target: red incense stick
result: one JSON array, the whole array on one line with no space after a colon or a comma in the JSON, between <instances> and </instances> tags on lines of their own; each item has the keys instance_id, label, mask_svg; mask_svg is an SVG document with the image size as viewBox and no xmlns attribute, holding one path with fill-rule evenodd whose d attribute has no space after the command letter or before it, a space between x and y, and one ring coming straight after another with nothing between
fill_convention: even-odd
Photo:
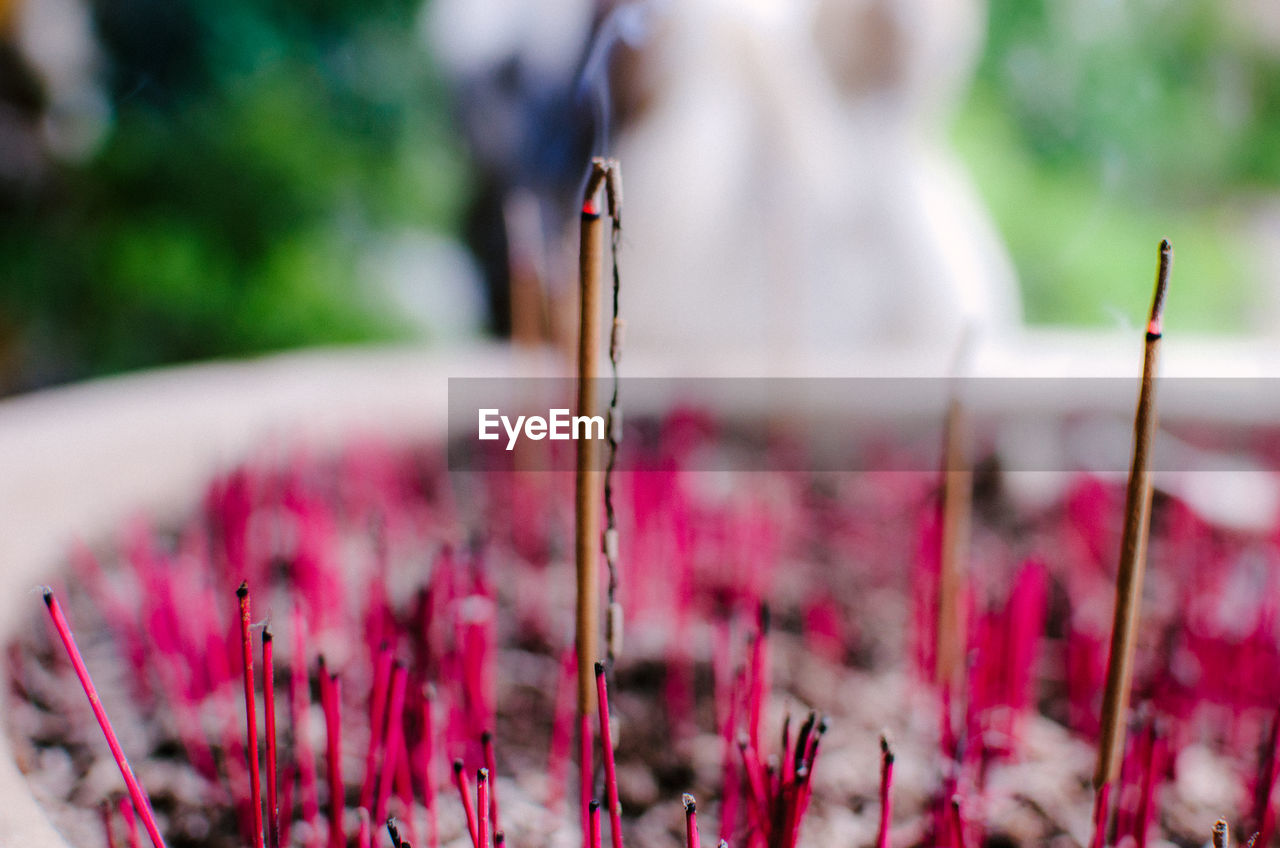
<instances>
[{"instance_id":1,"label":"red incense stick","mask_svg":"<svg viewBox=\"0 0 1280 848\"><path fill-rule=\"evenodd\" d=\"M357 839L358 848L372 848L372 843L371 822L368 810L363 806L358 808L358 815L359 819Z\"/></svg>"},{"instance_id":2,"label":"red incense stick","mask_svg":"<svg viewBox=\"0 0 1280 848\"><path fill-rule=\"evenodd\" d=\"M496 758L492 732L486 729L481 736L481 741L484 761L490 777L489 795L490 799L490 806L489 813L492 829L495 833L501 830L498 814L498 808Z\"/></svg>"},{"instance_id":3,"label":"red incense stick","mask_svg":"<svg viewBox=\"0 0 1280 848\"><path fill-rule=\"evenodd\" d=\"M373 807L376 778L376 769L377 757L382 740L382 730L385 725L385 713L388 689L393 661L393 652L389 644L385 642L379 647L371 696L371 705L369 717L370 737L366 754L364 782L361 789L360 804L368 809Z\"/></svg>"},{"instance_id":4,"label":"red incense stick","mask_svg":"<svg viewBox=\"0 0 1280 848\"><path fill-rule=\"evenodd\" d=\"M105 711L59 603L50 589L44 589L44 599L55 628L65 648L77 676L87 696L96 719L105 736L110 750L120 770L131 799L155 848L166 848L153 814L149 800L131 768Z\"/></svg>"},{"instance_id":5,"label":"red incense stick","mask_svg":"<svg viewBox=\"0 0 1280 848\"><path fill-rule=\"evenodd\" d=\"M696 819L696 802L694 798L691 794L685 793L682 798L686 814L686 842L687 848L700 848L700 839Z\"/></svg>"},{"instance_id":6,"label":"red incense stick","mask_svg":"<svg viewBox=\"0 0 1280 848\"><path fill-rule=\"evenodd\" d=\"M141 842L136 819L134 807L128 798L121 798L119 801L119 808L121 815L125 822L128 844L128 848L141 848Z\"/></svg>"},{"instance_id":7,"label":"red incense stick","mask_svg":"<svg viewBox=\"0 0 1280 848\"><path fill-rule=\"evenodd\" d=\"M112 808L109 802L105 800L100 803L100 815L103 826L107 848L119 848L115 835L113 824Z\"/></svg>"},{"instance_id":8,"label":"red incense stick","mask_svg":"<svg viewBox=\"0 0 1280 848\"><path fill-rule=\"evenodd\" d=\"M275 711L274 690L273 635L269 626L264 629L262 638L263 652L263 682L267 745L268 837L270 848L280 848L281 843L280 812L277 769L277 736Z\"/></svg>"},{"instance_id":9,"label":"red incense stick","mask_svg":"<svg viewBox=\"0 0 1280 848\"><path fill-rule=\"evenodd\" d=\"M407 670L402 664L396 663L392 677L391 690L382 738L382 757L381 772L373 815L375 819L380 820L385 812L393 781L396 772L397 760L403 745L403 715L406 692Z\"/></svg>"},{"instance_id":10,"label":"red incense stick","mask_svg":"<svg viewBox=\"0 0 1280 848\"><path fill-rule=\"evenodd\" d=\"M244 692L246 715L247 762L250 778L253 831L253 841L259 847L263 846L263 823L260 768L258 756L258 743L255 689L253 677L253 662L249 589L245 580L236 591L240 612L240 631L242 647Z\"/></svg>"},{"instance_id":11,"label":"red incense stick","mask_svg":"<svg viewBox=\"0 0 1280 848\"><path fill-rule=\"evenodd\" d=\"M951 811L951 819L953 830L955 848L965 848L965 838L962 818L961 813L961 802L959 796L953 796L950 803Z\"/></svg>"},{"instance_id":12,"label":"red incense stick","mask_svg":"<svg viewBox=\"0 0 1280 848\"><path fill-rule=\"evenodd\" d=\"M453 778L463 806L469 833L472 840L473 848L479 848L479 840L477 828L476 816L462 759L455 759L453 766Z\"/></svg>"},{"instance_id":13,"label":"red incense stick","mask_svg":"<svg viewBox=\"0 0 1280 848\"><path fill-rule=\"evenodd\" d=\"M345 803L344 790L341 773L341 682L336 673L330 673L325 666L323 657L319 659L322 708L326 719L327 759L327 773L329 788L330 820L329 848L343 848L347 842L343 822L343 815Z\"/></svg>"},{"instance_id":14,"label":"red incense stick","mask_svg":"<svg viewBox=\"0 0 1280 848\"><path fill-rule=\"evenodd\" d=\"M606 677L603 663L596 662L595 667L602 750L605 770L612 848L623 848L620 809L612 739Z\"/></svg>"},{"instance_id":15,"label":"red incense stick","mask_svg":"<svg viewBox=\"0 0 1280 848\"><path fill-rule=\"evenodd\" d=\"M479 848L489 848L489 773L487 769L480 768L477 775L477 798L476 802L477 820L477 831Z\"/></svg>"},{"instance_id":16,"label":"red incense stick","mask_svg":"<svg viewBox=\"0 0 1280 848\"><path fill-rule=\"evenodd\" d=\"M590 839L589 848L602 848L602 838L600 814L599 810L600 804L598 800L593 799L589 802L588 809Z\"/></svg>"},{"instance_id":17,"label":"red incense stick","mask_svg":"<svg viewBox=\"0 0 1280 848\"><path fill-rule=\"evenodd\" d=\"M891 792L895 757L887 736L883 733L880 738L880 743L882 755L882 762L880 792L881 809L877 841L877 848L889 848L889 830L892 813L892 797Z\"/></svg>"}]
</instances>

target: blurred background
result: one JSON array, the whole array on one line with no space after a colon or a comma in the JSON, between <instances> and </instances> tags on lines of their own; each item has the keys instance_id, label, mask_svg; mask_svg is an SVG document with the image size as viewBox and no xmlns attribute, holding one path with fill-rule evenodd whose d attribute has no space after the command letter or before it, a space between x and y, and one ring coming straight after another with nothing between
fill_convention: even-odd
<instances>
[{"instance_id":1,"label":"blurred background","mask_svg":"<svg viewBox=\"0 0 1280 848\"><path fill-rule=\"evenodd\" d=\"M522 321L512 279L534 278L533 334L554 339L572 264L573 202L591 152L617 152L636 211L634 230L626 230L637 278L648 285L656 309L671 303L671 291L698 285L714 307L768 256L718 286L707 278L737 253L733 238L697 233L698 246L681 245L670 194L689 184L678 164L689 159L708 180L697 191L765 209L818 208L826 221L845 199L859 212L819 237L842 246L829 287L844 286L840 266L864 267L873 256L880 274L854 285L881 293L911 275L928 281L939 275L915 259L916 227L932 227L938 268L967 265L956 300L996 322L1111 327L1136 324L1149 298L1156 241L1167 235L1178 248L1177 303L1171 302L1169 324L1191 331L1273 335L1280 331L1280 10L1266 0L820 0L805 5L721 0L623 5L492 0L0 0L0 393L159 364L249 355L301 346L421 338L436 343L509 332ZM698 214L743 235L778 233L779 221L763 213L737 223L712 202ZM785 262L760 287L788 285L813 269ZM813 252L794 232L777 254ZM636 323L644 325L646 286L637 281ZM907 308L930 298L927 288L907 297Z\"/></svg>"}]
</instances>

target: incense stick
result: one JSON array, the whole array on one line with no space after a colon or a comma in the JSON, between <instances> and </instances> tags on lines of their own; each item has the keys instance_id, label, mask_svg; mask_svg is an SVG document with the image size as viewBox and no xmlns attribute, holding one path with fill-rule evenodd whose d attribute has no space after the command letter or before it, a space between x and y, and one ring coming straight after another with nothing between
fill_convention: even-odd
<instances>
[{"instance_id":1,"label":"incense stick","mask_svg":"<svg viewBox=\"0 0 1280 848\"><path fill-rule=\"evenodd\" d=\"M263 823L260 767L258 757L258 745L256 715L256 701L254 691L250 604L249 592L246 580L236 590L240 612L240 628L242 647L244 690L246 714L247 761L250 777L252 806L253 842L261 848L263 844Z\"/></svg>"},{"instance_id":2,"label":"incense stick","mask_svg":"<svg viewBox=\"0 0 1280 848\"><path fill-rule=\"evenodd\" d=\"M578 671L578 703L580 715L590 715L595 709L593 667L598 657L599 604L598 589L598 555L600 543L600 524L601 478L595 467L596 445L592 439L579 439L576 443L575 522L575 556L577 585L576 632ZM597 409L596 385L599 339L603 223L598 209L596 197L606 178L606 164L601 160L594 160L582 207L579 277L580 313L578 356L577 415L592 415Z\"/></svg>"},{"instance_id":3,"label":"incense stick","mask_svg":"<svg viewBox=\"0 0 1280 848\"><path fill-rule=\"evenodd\" d=\"M591 756L592 742L590 717L596 709L593 667L598 657L599 613L598 558L601 542L600 527L601 475L594 467L597 451L594 440L584 438L576 441L575 512L576 629L578 683L580 800L584 845L590 840L587 806L594 778ZM584 196L581 217L579 278L580 303L576 415L593 415L597 408L596 383L598 358L603 228L596 198L607 176L605 161L595 158Z\"/></svg>"},{"instance_id":4,"label":"incense stick","mask_svg":"<svg viewBox=\"0 0 1280 848\"><path fill-rule=\"evenodd\" d=\"M1144 571L1152 494L1150 470L1150 454L1156 422L1155 383L1162 332L1163 310L1172 258L1172 248L1167 240L1161 242L1154 294L1146 335L1142 378L1135 417L1133 454L1127 489L1122 544L1118 568L1113 627L1108 660L1108 668L1101 719L1102 731L1093 783L1097 791L1116 778L1124 745L1125 727Z\"/></svg>"},{"instance_id":5,"label":"incense stick","mask_svg":"<svg viewBox=\"0 0 1280 848\"><path fill-rule=\"evenodd\" d=\"M269 626L264 629L262 638L263 654L263 681L267 752L268 831L268 841L271 848L280 848L281 842L280 815L277 768L278 764L277 737L274 690L273 634Z\"/></svg>"},{"instance_id":6,"label":"incense stick","mask_svg":"<svg viewBox=\"0 0 1280 848\"><path fill-rule=\"evenodd\" d=\"M889 831L892 814L892 798L891 794L895 756L886 733L882 733L880 737L880 743L882 758L880 794L881 810L876 844L877 848L889 848Z\"/></svg>"},{"instance_id":7,"label":"incense stick","mask_svg":"<svg viewBox=\"0 0 1280 848\"><path fill-rule=\"evenodd\" d=\"M599 705L602 754L604 762L611 834L611 848L622 848L623 844L621 825L621 812L615 766L610 715L605 670L602 663L596 663L595 668Z\"/></svg>"},{"instance_id":8,"label":"incense stick","mask_svg":"<svg viewBox=\"0 0 1280 848\"><path fill-rule=\"evenodd\" d=\"M120 771L134 808L142 819L144 827L156 848L166 848L154 817L149 799L135 775L125 755L100 699L60 605L50 589L45 588L43 597L55 628L62 642L95 716Z\"/></svg>"}]
</instances>

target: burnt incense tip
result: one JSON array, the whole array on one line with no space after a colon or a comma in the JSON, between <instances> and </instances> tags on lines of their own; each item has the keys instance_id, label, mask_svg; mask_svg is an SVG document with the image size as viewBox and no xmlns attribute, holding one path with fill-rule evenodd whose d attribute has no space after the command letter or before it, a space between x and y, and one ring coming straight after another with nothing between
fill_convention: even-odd
<instances>
[{"instance_id":1,"label":"burnt incense tip","mask_svg":"<svg viewBox=\"0 0 1280 848\"><path fill-rule=\"evenodd\" d=\"M696 800L690 793L684 793L682 796L682 802L687 813L691 814L696 812Z\"/></svg>"},{"instance_id":2,"label":"burnt incense tip","mask_svg":"<svg viewBox=\"0 0 1280 848\"><path fill-rule=\"evenodd\" d=\"M1161 336L1164 305L1168 288L1172 258L1172 248L1167 239L1161 242L1159 250L1159 259L1155 287L1147 331L1149 336L1156 337Z\"/></svg>"},{"instance_id":3,"label":"burnt incense tip","mask_svg":"<svg viewBox=\"0 0 1280 848\"><path fill-rule=\"evenodd\" d=\"M51 607L54 599L52 590L48 587L43 587L42 594L46 606Z\"/></svg>"},{"instance_id":4,"label":"burnt incense tip","mask_svg":"<svg viewBox=\"0 0 1280 848\"><path fill-rule=\"evenodd\" d=\"M745 750L749 745L750 739L748 735L745 731L740 731L737 737L737 743L740 749Z\"/></svg>"},{"instance_id":5,"label":"burnt incense tip","mask_svg":"<svg viewBox=\"0 0 1280 848\"><path fill-rule=\"evenodd\" d=\"M961 800L959 795L953 795L950 800L951 808L955 811L959 811L961 804Z\"/></svg>"},{"instance_id":6,"label":"burnt incense tip","mask_svg":"<svg viewBox=\"0 0 1280 848\"><path fill-rule=\"evenodd\" d=\"M386 823L386 825L392 844L397 848L401 848L405 845L400 836L395 817L389 817Z\"/></svg>"},{"instance_id":7,"label":"burnt incense tip","mask_svg":"<svg viewBox=\"0 0 1280 848\"><path fill-rule=\"evenodd\" d=\"M486 745L491 743L493 736L492 732L486 729L481 733L480 737L481 743Z\"/></svg>"},{"instance_id":8,"label":"burnt incense tip","mask_svg":"<svg viewBox=\"0 0 1280 848\"><path fill-rule=\"evenodd\" d=\"M249 591L247 584L247 580L244 580L239 586L236 591L236 596L242 600L248 597Z\"/></svg>"},{"instance_id":9,"label":"burnt incense tip","mask_svg":"<svg viewBox=\"0 0 1280 848\"><path fill-rule=\"evenodd\" d=\"M728 848L728 844L727 840L722 838L718 841L717 848Z\"/></svg>"},{"instance_id":10,"label":"burnt incense tip","mask_svg":"<svg viewBox=\"0 0 1280 848\"><path fill-rule=\"evenodd\" d=\"M464 768L463 760L459 758L453 761L452 768L456 776L462 773Z\"/></svg>"},{"instance_id":11,"label":"burnt incense tip","mask_svg":"<svg viewBox=\"0 0 1280 848\"><path fill-rule=\"evenodd\" d=\"M771 610L767 602L761 602L759 610L759 625L761 634L767 634L771 626Z\"/></svg>"},{"instance_id":12,"label":"burnt incense tip","mask_svg":"<svg viewBox=\"0 0 1280 848\"><path fill-rule=\"evenodd\" d=\"M478 782L487 782L489 778L489 772L487 768L482 767L478 770L477 774L477 778Z\"/></svg>"},{"instance_id":13,"label":"burnt incense tip","mask_svg":"<svg viewBox=\"0 0 1280 848\"><path fill-rule=\"evenodd\" d=\"M495 845L503 845L505 842L505 834L503 830L497 830L494 837Z\"/></svg>"},{"instance_id":14,"label":"burnt incense tip","mask_svg":"<svg viewBox=\"0 0 1280 848\"><path fill-rule=\"evenodd\" d=\"M265 642L269 642L273 641L273 633L269 624L264 627L262 634L262 640Z\"/></svg>"},{"instance_id":15,"label":"burnt incense tip","mask_svg":"<svg viewBox=\"0 0 1280 848\"><path fill-rule=\"evenodd\" d=\"M603 676L605 672L604 664L598 661L594 663L595 674L598 676Z\"/></svg>"},{"instance_id":16,"label":"burnt incense tip","mask_svg":"<svg viewBox=\"0 0 1280 848\"><path fill-rule=\"evenodd\" d=\"M592 799L589 803L589 811L593 813L597 811L600 807L600 801L596 799Z\"/></svg>"},{"instance_id":17,"label":"burnt incense tip","mask_svg":"<svg viewBox=\"0 0 1280 848\"><path fill-rule=\"evenodd\" d=\"M1220 819L1215 822L1213 829L1212 842L1214 848L1228 848L1229 842L1229 830L1226 820Z\"/></svg>"},{"instance_id":18,"label":"burnt incense tip","mask_svg":"<svg viewBox=\"0 0 1280 848\"><path fill-rule=\"evenodd\" d=\"M881 733L880 738L880 746L883 759L888 764L893 764L895 756L887 731Z\"/></svg>"}]
</instances>

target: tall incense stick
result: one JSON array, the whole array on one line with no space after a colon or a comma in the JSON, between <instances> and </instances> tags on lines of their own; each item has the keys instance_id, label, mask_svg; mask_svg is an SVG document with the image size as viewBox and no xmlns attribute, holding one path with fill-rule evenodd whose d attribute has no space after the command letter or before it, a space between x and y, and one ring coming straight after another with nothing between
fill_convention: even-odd
<instances>
[{"instance_id":1,"label":"tall incense stick","mask_svg":"<svg viewBox=\"0 0 1280 848\"><path fill-rule=\"evenodd\" d=\"M264 844L263 814L262 807L260 765L258 757L258 742L253 670L250 605L249 590L246 581L241 583L236 592L239 604L246 717L247 762L250 774L253 830L253 843L261 848Z\"/></svg>"},{"instance_id":2,"label":"tall incense stick","mask_svg":"<svg viewBox=\"0 0 1280 848\"><path fill-rule=\"evenodd\" d=\"M1156 422L1155 383L1162 332L1163 311L1172 259L1172 248L1166 239L1160 245L1154 296L1147 328L1141 385L1135 417L1133 454L1127 489L1122 544L1118 568L1113 627L1101 721L1101 737L1093 782L1101 800L1103 787L1117 778L1123 749L1140 601L1142 591L1152 495L1150 456ZM1105 811L1096 809L1094 815L1104 819Z\"/></svg>"},{"instance_id":3,"label":"tall incense stick","mask_svg":"<svg viewBox=\"0 0 1280 848\"><path fill-rule=\"evenodd\" d=\"M60 605L50 589L44 589L43 597L51 618L89 702L95 717L105 737L112 755L118 766L134 808L137 812L155 848L165 848L165 843L156 822L149 799L135 775L124 753L114 729L109 720Z\"/></svg>"},{"instance_id":4,"label":"tall incense stick","mask_svg":"<svg viewBox=\"0 0 1280 848\"><path fill-rule=\"evenodd\" d=\"M597 446L595 441L583 438L576 442L575 553L577 587L576 630L579 712L583 717L595 711L594 665L598 658L599 617L598 574L600 539L601 476L595 465ZM586 189L581 214L579 281L580 285L580 319L578 357L577 415L588 416L597 411L596 383L600 335L600 307L603 248L603 221L596 200L608 174L604 160L595 159Z\"/></svg>"}]
</instances>

